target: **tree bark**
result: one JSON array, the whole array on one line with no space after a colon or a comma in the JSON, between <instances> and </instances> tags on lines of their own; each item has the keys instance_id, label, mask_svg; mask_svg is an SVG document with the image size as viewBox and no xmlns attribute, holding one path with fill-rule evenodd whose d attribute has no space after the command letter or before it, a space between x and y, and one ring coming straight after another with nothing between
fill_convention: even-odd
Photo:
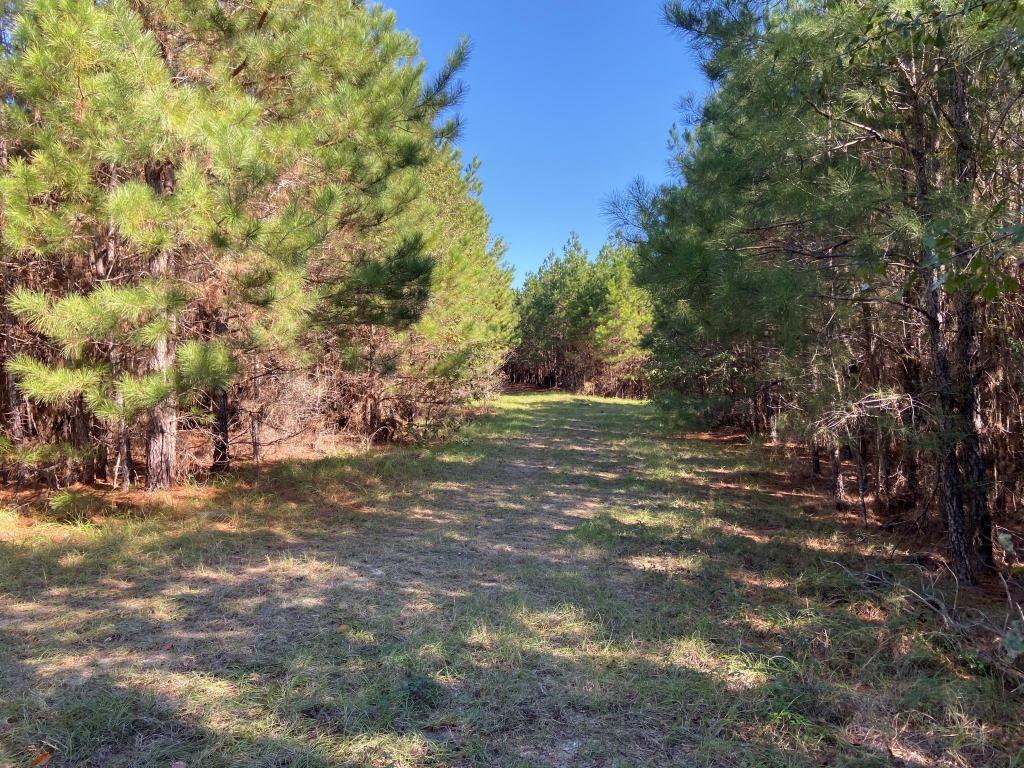
<instances>
[{"instance_id":1,"label":"tree bark","mask_svg":"<svg viewBox=\"0 0 1024 768\"><path fill-rule=\"evenodd\" d=\"M213 395L214 413L213 460L211 470L216 473L229 471L230 467L229 398L227 390L221 390Z\"/></svg>"},{"instance_id":2,"label":"tree bark","mask_svg":"<svg viewBox=\"0 0 1024 768\"><path fill-rule=\"evenodd\" d=\"M937 269L929 270L927 313L929 320L929 333L932 349L935 383L938 396L939 442L940 512L946 524L955 575L963 584L974 584L975 577L971 554L971 537L963 503L962 477L957 454L956 414L954 408L954 391L944 330L945 324Z\"/></svg>"},{"instance_id":3,"label":"tree bark","mask_svg":"<svg viewBox=\"0 0 1024 768\"><path fill-rule=\"evenodd\" d=\"M974 301L972 296L964 295L957 301L958 330L957 355L962 381L959 409L962 435L962 449L965 472L965 498L969 512L970 530L973 536L972 549L978 559L983 565L990 566L994 564L992 545L992 523L988 490L988 465L983 452L981 441L983 422L980 404L977 362L979 340L976 326Z\"/></svg>"},{"instance_id":4,"label":"tree bark","mask_svg":"<svg viewBox=\"0 0 1024 768\"><path fill-rule=\"evenodd\" d=\"M147 436L147 465L146 488L151 491L170 488L173 484L176 458L177 409L172 395L156 406L150 415ZM174 357L172 337L174 324L172 320L168 333L158 339L154 346L151 361L151 370L161 374L167 381L171 377ZM166 253L154 258L151 271L154 277L167 277L170 272L170 258Z\"/></svg>"},{"instance_id":5,"label":"tree bark","mask_svg":"<svg viewBox=\"0 0 1024 768\"><path fill-rule=\"evenodd\" d=\"M173 486L177 444L177 410L173 395L154 408L150 416L147 438L147 491L166 489ZM160 373L166 381L171 379L174 360L174 319L169 317L168 332L158 339L153 349L151 370ZM146 181L158 195L174 194L176 182L174 165L167 161L157 161L147 164L145 171ZM171 254L167 251L161 251L152 258L150 273L153 278L164 280L172 276L172 265Z\"/></svg>"},{"instance_id":6,"label":"tree bark","mask_svg":"<svg viewBox=\"0 0 1024 768\"><path fill-rule=\"evenodd\" d=\"M965 495L968 511L968 535L972 537L971 550L984 565L993 564L991 518L987 488L987 467L981 444L983 425L979 394L979 365L980 340L977 327L975 297L970 283L959 287L956 299L957 335L955 350L959 383L959 426L962 436L962 450L965 469ZM958 195L967 211L975 204L978 175L978 161L970 110L970 72L962 65L954 75L952 119L956 140L956 184ZM973 240L965 231L956 240L956 268L964 272L977 249Z\"/></svg>"},{"instance_id":7,"label":"tree bark","mask_svg":"<svg viewBox=\"0 0 1024 768\"><path fill-rule=\"evenodd\" d=\"M14 377L7 370L8 361L14 356L11 343L12 317L7 308L7 300L10 289L10 276L5 272L3 280L3 305L0 309L0 317L2 317L2 327L0 331L0 376L2 376L3 416L3 426L14 444L20 443L24 437L23 412L22 396Z\"/></svg>"},{"instance_id":8,"label":"tree bark","mask_svg":"<svg viewBox=\"0 0 1024 768\"><path fill-rule=\"evenodd\" d=\"M231 462L230 455L229 404L229 394L226 388L214 393L212 397L214 414L213 455L211 471L217 473L229 471ZM215 312L212 331L216 337L222 337L226 335L228 328L227 323L220 312Z\"/></svg>"},{"instance_id":9,"label":"tree bark","mask_svg":"<svg viewBox=\"0 0 1024 768\"><path fill-rule=\"evenodd\" d=\"M81 451L81 464L79 468L79 480L84 484L92 483L95 478L96 470L94 448L92 442L92 432L93 418L83 396L79 396L74 403L74 409L71 419L71 442L73 447Z\"/></svg>"},{"instance_id":10,"label":"tree bark","mask_svg":"<svg viewBox=\"0 0 1024 768\"><path fill-rule=\"evenodd\" d=\"M130 489L136 474L132 457L131 439L128 426L124 419L120 419L117 425L115 438L116 442L115 462L113 474L111 479L114 486L126 491Z\"/></svg>"},{"instance_id":11,"label":"tree bark","mask_svg":"<svg viewBox=\"0 0 1024 768\"><path fill-rule=\"evenodd\" d=\"M251 417L250 427L253 461L258 465L262 459L261 450L261 429L263 417L262 410L257 410Z\"/></svg>"},{"instance_id":12,"label":"tree bark","mask_svg":"<svg viewBox=\"0 0 1024 768\"><path fill-rule=\"evenodd\" d=\"M837 507L841 508L845 505L846 499L845 484L842 471L842 446L835 446L831 452L832 482L834 499Z\"/></svg>"},{"instance_id":13,"label":"tree bark","mask_svg":"<svg viewBox=\"0 0 1024 768\"><path fill-rule=\"evenodd\" d=\"M957 454L956 415L954 405L954 391L946 333L943 284L939 266L933 263L933 254L922 245L919 262L925 278L925 312L931 349L933 379L938 399L938 468L940 485L939 494L940 513L946 525L954 573L963 584L974 584L975 578L970 549L970 538L962 499L962 479ZM916 206L919 216L926 222L930 221L931 161L929 154L935 152L934 141L927 129L926 108L916 93L910 114L911 142L910 151L914 165Z\"/></svg>"}]
</instances>

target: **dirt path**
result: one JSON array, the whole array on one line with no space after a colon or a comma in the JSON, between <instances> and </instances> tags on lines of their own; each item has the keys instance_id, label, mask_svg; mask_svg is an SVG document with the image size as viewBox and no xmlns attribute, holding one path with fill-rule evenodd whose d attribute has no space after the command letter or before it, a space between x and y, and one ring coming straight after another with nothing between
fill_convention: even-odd
<instances>
[{"instance_id":1,"label":"dirt path","mask_svg":"<svg viewBox=\"0 0 1024 768\"><path fill-rule=\"evenodd\" d=\"M670 766L978 765L1010 750L1012 708L924 636L890 594L861 594L829 563L837 559L862 568L872 541L817 513L816 498L787 490L781 474L736 443L663 438L652 407L636 403L545 395L511 396L450 446L277 465L257 480L236 480L142 517L112 514L73 523L26 523L8 515L0 548L0 766L22 766L50 753L50 766L417 766Z\"/></svg>"}]
</instances>

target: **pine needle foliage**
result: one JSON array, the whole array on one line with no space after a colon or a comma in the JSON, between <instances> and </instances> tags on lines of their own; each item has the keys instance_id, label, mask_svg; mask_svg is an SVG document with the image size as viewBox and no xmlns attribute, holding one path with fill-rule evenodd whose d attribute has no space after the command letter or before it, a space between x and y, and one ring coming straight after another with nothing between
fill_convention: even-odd
<instances>
[{"instance_id":1,"label":"pine needle foliage","mask_svg":"<svg viewBox=\"0 0 1024 768\"><path fill-rule=\"evenodd\" d=\"M231 392L254 393L268 371L316 371L376 333L408 333L440 291L453 288L433 277L452 245L432 236L423 203L432 185L449 183L436 169L451 168L458 123L449 116L462 94L458 76L470 49L463 40L430 79L414 37L397 29L395 15L378 5L320 0L228 4L207 0L20 1L8 4L6 51L0 64L5 100L0 106L0 202L4 208L5 310L18 342L5 353L4 375L17 384L8 413L47 409L41 434L19 437L20 422L11 417L11 439L65 440L118 455L109 462L131 477L133 436L145 435L148 487L165 487L174 480L179 409L218 408L215 452L225 448L233 422ZM502 308L508 281L485 245L474 242L464 263L486 265L478 284L486 300ZM452 191L454 208L477 205L465 186ZM504 348L501 322L487 325L491 349ZM106 469L82 465L84 481ZM473 336L477 330L466 322L453 332ZM247 412L262 413L267 405L256 403Z\"/></svg>"},{"instance_id":2,"label":"pine needle foliage","mask_svg":"<svg viewBox=\"0 0 1024 768\"><path fill-rule=\"evenodd\" d=\"M806 438L814 456L830 450L836 503L845 504L844 462L856 464L859 505L866 521L868 495L882 513L923 505L914 513L920 521L931 511L925 486L937 488L933 504L947 534L954 568L963 583L995 564L993 516L1020 490L1019 483L998 479L1019 476L1017 441L1004 426L1019 421L1019 398L1024 382L1006 366L1020 332L1021 247L1020 110L1024 48L1019 5L1011 2L863 2L766 4L741 0L667 3L666 18L690 39L714 88L689 131L673 134L674 161L684 183L667 186L635 206L633 225L641 243L635 274L654 300L654 376L669 410L709 423L727 423L775 437Z\"/></svg>"},{"instance_id":3,"label":"pine needle foliage","mask_svg":"<svg viewBox=\"0 0 1024 768\"><path fill-rule=\"evenodd\" d=\"M573 234L560 255L550 254L537 272L528 276L517 298L519 316L518 345L507 367L514 381L535 386L594 392L598 394L636 397L645 396L648 388L647 354L642 345L651 321L650 300L645 289L639 288L633 276L634 249L615 239L603 248L595 260L590 260L577 235Z\"/></svg>"}]
</instances>

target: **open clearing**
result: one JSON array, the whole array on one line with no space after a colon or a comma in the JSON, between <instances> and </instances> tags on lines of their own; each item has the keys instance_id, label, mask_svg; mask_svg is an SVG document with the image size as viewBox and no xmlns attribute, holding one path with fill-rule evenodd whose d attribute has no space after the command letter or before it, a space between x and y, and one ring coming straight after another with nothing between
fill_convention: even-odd
<instances>
[{"instance_id":1,"label":"open clearing","mask_svg":"<svg viewBox=\"0 0 1024 768\"><path fill-rule=\"evenodd\" d=\"M977 658L957 653L928 618L916 615L892 588L862 589L833 563L915 579L884 540L840 520L816 496L787 489L785 474L750 446L706 437L665 438L648 404L556 395L507 396L450 445L274 465L143 512L123 510L62 521L4 517L0 528L0 766L107 766L461 766L1022 766L1019 705Z\"/></svg>"}]
</instances>

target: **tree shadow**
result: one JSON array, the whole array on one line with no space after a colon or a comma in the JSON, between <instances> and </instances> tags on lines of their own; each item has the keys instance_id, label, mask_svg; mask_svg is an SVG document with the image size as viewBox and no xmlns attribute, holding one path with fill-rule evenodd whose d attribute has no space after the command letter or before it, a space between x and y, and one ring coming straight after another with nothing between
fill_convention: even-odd
<instances>
[{"instance_id":1,"label":"tree shadow","mask_svg":"<svg viewBox=\"0 0 1024 768\"><path fill-rule=\"evenodd\" d=\"M661 437L654 412L637 403L537 396L513 399L450 445L285 463L244 472L211 489L190 515L111 522L34 541L0 541L0 629L3 633L0 757L21 765L46 748L60 766L277 765L723 766L904 765L899 749L939 761L954 751L979 765L1008 753L1014 743L1012 706L988 690L989 680L934 648L931 627L891 606L892 597L865 594L825 559L863 566L861 534L790 506L749 472L763 469L739 448ZM1003 743L986 737L955 744L971 728L1003 732ZM959 733L947 726L958 711L964 722Z\"/></svg>"}]
</instances>

